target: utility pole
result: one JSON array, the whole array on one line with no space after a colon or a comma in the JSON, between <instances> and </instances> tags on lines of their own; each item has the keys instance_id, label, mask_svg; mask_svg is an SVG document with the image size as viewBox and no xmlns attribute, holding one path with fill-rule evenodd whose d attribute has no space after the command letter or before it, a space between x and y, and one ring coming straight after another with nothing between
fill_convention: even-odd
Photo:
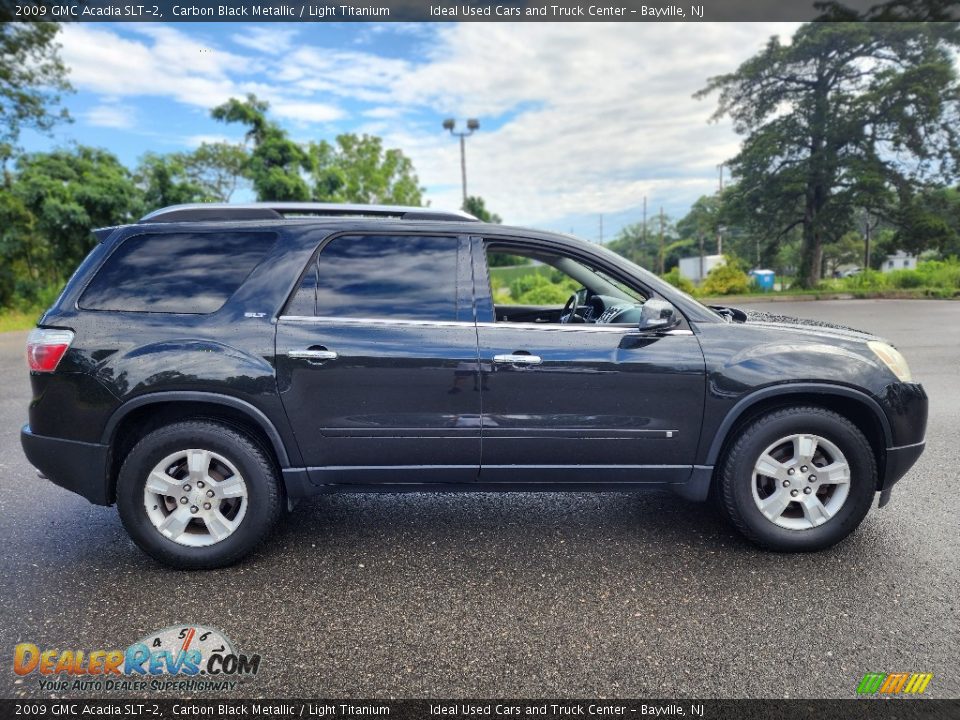
<instances>
[{"instance_id":1,"label":"utility pole","mask_svg":"<svg viewBox=\"0 0 960 720\"><path fill-rule=\"evenodd\" d=\"M722 203L723 183L723 173L724 163L721 163L717 166L719 174L718 194L718 198ZM722 256L722 226L718 224L717 229L717 254Z\"/></svg>"},{"instance_id":2,"label":"utility pole","mask_svg":"<svg viewBox=\"0 0 960 720\"><path fill-rule=\"evenodd\" d=\"M466 121L466 131L455 131L456 121L452 118L447 118L442 122L442 127L447 130L453 135L459 137L461 161L462 191L464 208L466 207L467 195L467 183L465 153L465 138L473 134L480 127L478 119L471 118Z\"/></svg>"},{"instance_id":3,"label":"utility pole","mask_svg":"<svg viewBox=\"0 0 960 720\"><path fill-rule=\"evenodd\" d=\"M664 275L665 270L664 265L665 261L664 254L664 217L663 208L661 205L659 214L660 218L659 243L659 275Z\"/></svg>"},{"instance_id":4,"label":"utility pole","mask_svg":"<svg viewBox=\"0 0 960 720\"><path fill-rule=\"evenodd\" d=\"M643 195L643 210L642 233L642 243L644 247L646 247L647 235L647 197Z\"/></svg>"},{"instance_id":5,"label":"utility pole","mask_svg":"<svg viewBox=\"0 0 960 720\"><path fill-rule=\"evenodd\" d=\"M870 220L870 213L868 209L865 213L865 241L864 256L863 269L866 270L870 268L871 240L872 227Z\"/></svg>"}]
</instances>

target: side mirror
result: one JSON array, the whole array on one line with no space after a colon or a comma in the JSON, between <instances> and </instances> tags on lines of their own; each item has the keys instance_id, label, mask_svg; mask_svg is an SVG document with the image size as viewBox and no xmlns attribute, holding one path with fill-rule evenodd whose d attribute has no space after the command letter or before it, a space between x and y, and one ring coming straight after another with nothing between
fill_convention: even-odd
<instances>
[{"instance_id":1,"label":"side mirror","mask_svg":"<svg viewBox=\"0 0 960 720\"><path fill-rule=\"evenodd\" d=\"M668 302L654 298L650 298L642 305L639 323L639 331L645 331L669 329L678 323L677 313L674 307Z\"/></svg>"}]
</instances>

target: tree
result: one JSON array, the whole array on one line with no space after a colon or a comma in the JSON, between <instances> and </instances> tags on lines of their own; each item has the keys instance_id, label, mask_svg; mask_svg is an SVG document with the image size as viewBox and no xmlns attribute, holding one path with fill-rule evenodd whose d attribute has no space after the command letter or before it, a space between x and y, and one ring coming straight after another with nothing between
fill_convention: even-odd
<instances>
[{"instance_id":1,"label":"tree","mask_svg":"<svg viewBox=\"0 0 960 720\"><path fill-rule=\"evenodd\" d=\"M313 199L318 201L421 206L423 192L411 161L398 149L384 149L382 138L368 135L359 136L351 133L338 135L333 144L323 141L309 145L313 182Z\"/></svg>"},{"instance_id":2,"label":"tree","mask_svg":"<svg viewBox=\"0 0 960 720\"><path fill-rule=\"evenodd\" d=\"M259 200L270 201L298 201L309 200L312 195L303 174L311 169L311 158L306 150L289 138L287 132L267 119L268 103L257 99L255 95L248 94L245 100L231 99L211 111L212 117L226 123L240 123L248 128L246 137L253 147L245 164L245 171Z\"/></svg>"},{"instance_id":3,"label":"tree","mask_svg":"<svg viewBox=\"0 0 960 720\"><path fill-rule=\"evenodd\" d=\"M463 203L462 210L472 215L483 222L498 224L502 224L502 218L497 214L492 212L486 207L484 199L479 196L468 196Z\"/></svg>"},{"instance_id":4,"label":"tree","mask_svg":"<svg viewBox=\"0 0 960 720\"><path fill-rule=\"evenodd\" d=\"M17 172L9 192L26 212L34 257L42 258L42 267L36 268L40 278L47 281L63 282L97 242L89 230L133 220L140 207L140 198L130 173L115 156L104 150L82 146L46 153L34 153L21 156L16 165Z\"/></svg>"},{"instance_id":5,"label":"tree","mask_svg":"<svg viewBox=\"0 0 960 720\"><path fill-rule=\"evenodd\" d=\"M60 28L54 23L25 23L1 22L0 27L0 160L8 160L23 128L30 128L46 133L58 122L70 119L66 109L57 109L62 93L73 91L66 78L67 71L58 54L59 47L54 40Z\"/></svg>"},{"instance_id":6,"label":"tree","mask_svg":"<svg viewBox=\"0 0 960 720\"><path fill-rule=\"evenodd\" d=\"M776 238L799 226L803 229L799 284L810 287L819 282L823 244L842 235L849 228L855 207L880 210L889 205L890 194L907 192L927 177L955 177L960 157L957 120L960 98L951 51L960 45L958 23L884 23L838 22L805 24L799 28L787 46L774 36L764 49L732 73L711 78L695 98L719 91L719 103L714 119L729 115L737 132L745 137L741 150L729 163L744 205L753 209L754 221L770 228Z\"/></svg>"},{"instance_id":7,"label":"tree","mask_svg":"<svg viewBox=\"0 0 960 720\"><path fill-rule=\"evenodd\" d=\"M191 153L183 154L184 174L202 188L204 193L210 200L220 202L229 202L234 193L244 181L245 170L249 159L247 151L243 145L224 142L203 143Z\"/></svg>"},{"instance_id":8,"label":"tree","mask_svg":"<svg viewBox=\"0 0 960 720\"><path fill-rule=\"evenodd\" d=\"M143 194L144 209L148 211L175 204L202 202L228 202L243 175L249 158L243 146L226 143L205 143L192 152L174 153L163 155L148 153L142 158L135 174L136 181Z\"/></svg>"},{"instance_id":9,"label":"tree","mask_svg":"<svg viewBox=\"0 0 960 720\"><path fill-rule=\"evenodd\" d=\"M828 276L834 276L841 265L862 263L863 256L863 239L858 231L849 231L836 240L824 245L823 250L823 256Z\"/></svg>"},{"instance_id":10,"label":"tree","mask_svg":"<svg viewBox=\"0 0 960 720\"><path fill-rule=\"evenodd\" d=\"M148 152L141 160L134 176L137 184L141 191L144 210L148 212L170 205L205 201L210 199L204 192L202 187L187 177L182 155L178 153L163 155Z\"/></svg>"}]
</instances>

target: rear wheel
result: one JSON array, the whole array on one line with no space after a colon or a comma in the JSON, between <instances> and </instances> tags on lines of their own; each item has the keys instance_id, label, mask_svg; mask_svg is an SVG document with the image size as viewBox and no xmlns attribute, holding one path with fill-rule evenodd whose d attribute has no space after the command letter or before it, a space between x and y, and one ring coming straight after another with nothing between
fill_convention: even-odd
<instances>
[{"instance_id":1,"label":"rear wheel","mask_svg":"<svg viewBox=\"0 0 960 720\"><path fill-rule=\"evenodd\" d=\"M841 541L860 524L870 507L877 484L876 462L869 443L857 427L840 415L819 407L796 407L772 411L752 421L740 434L723 461L718 481L718 498L735 526L747 537L759 545L778 551L801 552L821 550Z\"/></svg>"},{"instance_id":2,"label":"rear wheel","mask_svg":"<svg viewBox=\"0 0 960 720\"><path fill-rule=\"evenodd\" d=\"M275 466L257 443L234 428L211 421L196 420L176 423L151 432L135 446L124 460L118 479L117 504L125 528L140 548L161 562L179 569L208 569L232 564L246 555L263 540L280 515L281 501Z\"/></svg>"}]
</instances>

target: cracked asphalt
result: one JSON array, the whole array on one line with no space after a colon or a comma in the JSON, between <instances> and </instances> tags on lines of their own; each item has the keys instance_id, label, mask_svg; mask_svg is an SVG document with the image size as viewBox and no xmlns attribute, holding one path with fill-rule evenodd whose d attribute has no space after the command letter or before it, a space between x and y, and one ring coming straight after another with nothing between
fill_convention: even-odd
<instances>
[{"instance_id":1,"label":"cracked asphalt","mask_svg":"<svg viewBox=\"0 0 960 720\"><path fill-rule=\"evenodd\" d=\"M47 648L119 649L154 630L184 622L219 628L244 652L262 654L261 671L233 693L237 697L659 697L851 697L864 672L934 672L927 697L960 697L957 645L960 640L960 560L958 470L960 466L960 303L941 301L848 301L752 304L757 309L830 321L879 333L900 346L931 397L927 450L882 511L873 510L856 534L830 551L800 557L759 552L723 523L711 508L665 494L445 494L321 496L299 504L262 550L234 569L201 573L170 572L140 553L127 537L113 508L101 508L37 478L20 451L18 431L25 419L30 387L22 355L25 333L0 334L0 540L0 693L4 697L42 697L35 675L20 679L11 671L14 644L28 641Z\"/></svg>"}]
</instances>

